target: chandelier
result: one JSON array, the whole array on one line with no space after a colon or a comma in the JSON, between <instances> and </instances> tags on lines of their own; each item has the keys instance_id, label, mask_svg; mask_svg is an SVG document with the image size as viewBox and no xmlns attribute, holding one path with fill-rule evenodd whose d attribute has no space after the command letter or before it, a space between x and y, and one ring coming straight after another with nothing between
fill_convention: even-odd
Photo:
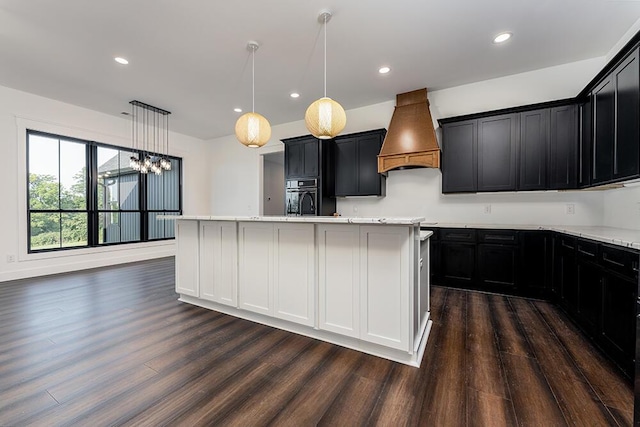
<instances>
[{"instance_id":1,"label":"chandelier","mask_svg":"<svg viewBox=\"0 0 640 427\"><path fill-rule=\"evenodd\" d=\"M135 153L130 158L129 164L131 168L144 174L151 172L160 175L164 171L171 170L171 163L168 157L169 145L169 125L168 116L170 112L136 100L130 102L131 106L132 128L132 147Z\"/></svg>"}]
</instances>

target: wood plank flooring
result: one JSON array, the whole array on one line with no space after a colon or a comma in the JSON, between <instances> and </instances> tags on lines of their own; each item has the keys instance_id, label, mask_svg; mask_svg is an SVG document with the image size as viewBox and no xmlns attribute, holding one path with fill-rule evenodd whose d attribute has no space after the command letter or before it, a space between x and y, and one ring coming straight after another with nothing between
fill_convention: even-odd
<instances>
[{"instance_id":1,"label":"wood plank flooring","mask_svg":"<svg viewBox=\"0 0 640 427\"><path fill-rule=\"evenodd\" d=\"M174 260L170 258L21 281L0 283L0 425L86 425L99 426L116 425L349 426L353 425L408 426L565 426L632 426L633 386L588 342L562 312L547 302L435 287L432 291L432 316L434 323L421 369L407 366L178 302L174 289Z\"/></svg>"}]
</instances>

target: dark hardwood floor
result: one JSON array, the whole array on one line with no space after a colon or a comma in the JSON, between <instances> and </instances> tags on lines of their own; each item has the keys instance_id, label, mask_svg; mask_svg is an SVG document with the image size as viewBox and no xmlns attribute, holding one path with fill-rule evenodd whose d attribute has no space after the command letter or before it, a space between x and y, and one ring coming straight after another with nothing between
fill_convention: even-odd
<instances>
[{"instance_id":1,"label":"dark hardwood floor","mask_svg":"<svg viewBox=\"0 0 640 427\"><path fill-rule=\"evenodd\" d=\"M435 287L431 290L433 327L421 369L417 369L178 302L174 289L174 261L170 258L121 266L0 284L0 425L20 426L27 425L238 425L305 426L309 425L548 426L576 425L581 426L632 425L632 385L582 337L573 324L554 306L545 302Z\"/></svg>"}]
</instances>

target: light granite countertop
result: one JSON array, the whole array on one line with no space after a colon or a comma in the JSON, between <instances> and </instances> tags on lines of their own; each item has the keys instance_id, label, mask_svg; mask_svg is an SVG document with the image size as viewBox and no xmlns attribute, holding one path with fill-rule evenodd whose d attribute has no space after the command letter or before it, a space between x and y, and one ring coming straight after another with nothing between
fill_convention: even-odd
<instances>
[{"instance_id":1,"label":"light granite countertop","mask_svg":"<svg viewBox=\"0 0 640 427\"><path fill-rule=\"evenodd\" d=\"M528 225L504 224L475 224L426 222L422 221L420 227L453 228L499 229L528 230L544 230L558 232L574 236L616 245L640 250L640 230L625 229L612 227L592 226L544 225L546 226Z\"/></svg>"},{"instance_id":2,"label":"light granite countertop","mask_svg":"<svg viewBox=\"0 0 640 427\"><path fill-rule=\"evenodd\" d=\"M169 215L162 217L168 219L195 220L227 221L250 222L280 222L303 223L323 223L346 224L375 224L398 225L417 225L424 221L425 217L380 217L378 218L356 217L311 216L218 216L196 215L172 216Z\"/></svg>"}]
</instances>

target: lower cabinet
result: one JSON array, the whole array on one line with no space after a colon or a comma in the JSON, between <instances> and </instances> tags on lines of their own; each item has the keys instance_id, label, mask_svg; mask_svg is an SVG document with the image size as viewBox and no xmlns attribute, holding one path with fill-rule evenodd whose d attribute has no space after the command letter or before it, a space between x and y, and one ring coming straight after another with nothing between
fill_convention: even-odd
<instances>
[{"instance_id":1,"label":"lower cabinet","mask_svg":"<svg viewBox=\"0 0 640 427\"><path fill-rule=\"evenodd\" d=\"M197 221L190 221L176 220L175 224L176 244L176 292L180 294L199 297L200 291L198 272L198 267L199 257L198 252L199 230Z\"/></svg>"},{"instance_id":2,"label":"lower cabinet","mask_svg":"<svg viewBox=\"0 0 640 427\"><path fill-rule=\"evenodd\" d=\"M410 350L410 329L411 320L409 311L410 289L406 286L413 274L409 263L410 251L409 229L405 227L354 226L334 224L317 224L318 255L319 323L320 329L351 336L366 341L402 350Z\"/></svg>"},{"instance_id":3,"label":"lower cabinet","mask_svg":"<svg viewBox=\"0 0 640 427\"><path fill-rule=\"evenodd\" d=\"M235 222L221 221L202 221L200 225L199 271L200 277L200 298L231 306L237 307L238 273L236 266L238 257L237 226Z\"/></svg>"},{"instance_id":4,"label":"lower cabinet","mask_svg":"<svg viewBox=\"0 0 640 427\"><path fill-rule=\"evenodd\" d=\"M315 270L315 240L313 224L280 224L253 222L239 224L239 260L239 304L240 308L309 326L313 326L315 322L314 298L315 290L314 274Z\"/></svg>"}]
</instances>

